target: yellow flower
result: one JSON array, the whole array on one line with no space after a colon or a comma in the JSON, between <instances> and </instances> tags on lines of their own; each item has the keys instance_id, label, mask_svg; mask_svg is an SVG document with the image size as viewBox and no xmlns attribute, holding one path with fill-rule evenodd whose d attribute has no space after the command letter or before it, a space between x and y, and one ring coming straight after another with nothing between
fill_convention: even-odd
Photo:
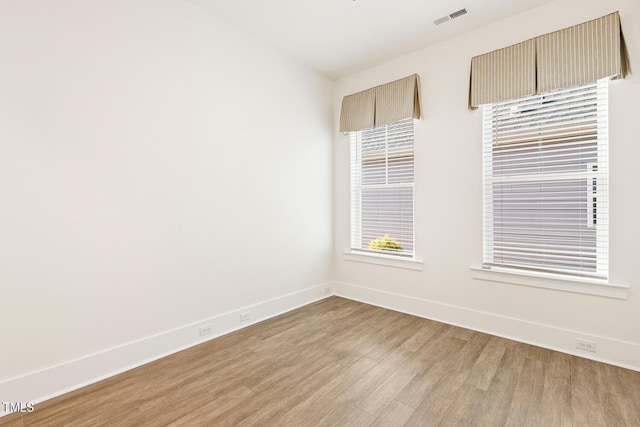
<instances>
[{"instance_id":1,"label":"yellow flower","mask_svg":"<svg viewBox=\"0 0 640 427\"><path fill-rule=\"evenodd\" d=\"M389 237L389 235L385 233L384 237L380 237L373 240L369 242L369 248L373 250L377 250L392 251L398 252L403 250L403 247L393 238Z\"/></svg>"}]
</instances>

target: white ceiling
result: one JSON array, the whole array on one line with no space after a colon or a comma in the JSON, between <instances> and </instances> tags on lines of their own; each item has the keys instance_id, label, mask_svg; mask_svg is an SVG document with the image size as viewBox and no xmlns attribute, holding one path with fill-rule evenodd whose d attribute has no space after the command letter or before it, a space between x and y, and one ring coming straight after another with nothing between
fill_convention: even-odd
<instances>
[{"instance_id":1,"label":"white ceiling","mask_svg":"<svg viewBox=\"0 0 640 427\"><path fill-rule=\"evenodd\" d=\"M450 0L446 1L420 0L190 0L214 15L246 32L251 33L296 59L330 78L335 79L419 49L431 44L550 1L546 0ZM433 22L437 19L466 7L468 14L436 26Z\"/></svg>"}]
</instances>

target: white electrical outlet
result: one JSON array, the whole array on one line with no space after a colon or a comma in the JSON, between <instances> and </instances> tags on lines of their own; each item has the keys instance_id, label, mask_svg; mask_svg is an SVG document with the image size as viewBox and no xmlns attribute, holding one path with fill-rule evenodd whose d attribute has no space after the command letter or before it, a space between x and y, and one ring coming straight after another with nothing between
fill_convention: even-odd
<instances>
[{"instance_id":1,"label":"white electrical outlet","mask_svg":"<svg viewBox=\"0 0 640 427\"><path fill-rule=\"evenodd\" d=\"M247 311L248 312L241 312L240 315L240 321L242 322L247 321L251 319L251 312Z\"/></svg>"},{"instance_id":2,"label":"white electrical outlet","mask_svg":"<svg viewBox=\"0 0 640 427\"><path fill-rule=\"evenodd\" d=\"M595 352L596 352L596 343L591 341L576 338L575 343L575 347L578 349L586 351Z\"/></svg>"},{"instance_id":3,"label":"white electrical outlet","mask_svg":"<svg viewBox=\"0 0 640 427\"><path fill-rule=\"evenodd\" d=\"M211 324L206 325L200 326L199 331L200 336L202 336L210 334L213 332L213 329Z\"/></svg>"}]
</instances>

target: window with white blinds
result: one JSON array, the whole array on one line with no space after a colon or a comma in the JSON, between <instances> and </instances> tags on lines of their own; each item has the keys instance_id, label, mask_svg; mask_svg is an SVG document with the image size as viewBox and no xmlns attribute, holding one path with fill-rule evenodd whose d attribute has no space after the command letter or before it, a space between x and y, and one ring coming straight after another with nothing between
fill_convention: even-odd
<instances>
[{"instance_id":1,"label":"window with white blinds","mask_svg":"<svg viewBox=\"0 0 640 427\"><path fill-rule=\"evenodd\" d=\"M484 268L505 267L604 278L608 275L608 82L604 79L589 84L484 106L483 144L484 184Z\"/></svg>"},{"instance_id":2,"label":"window with white blinds","mask_svg":"<svg viewBox=\"0 0 640 427\"><path fill-rule=\"evenodd\" d=\"M414 208L413 204L414 170L414 130L413 119L405 119L380 127L350 133L351 157L351 250L407 256L414 256Z\"/></svg>"}]
</instances>

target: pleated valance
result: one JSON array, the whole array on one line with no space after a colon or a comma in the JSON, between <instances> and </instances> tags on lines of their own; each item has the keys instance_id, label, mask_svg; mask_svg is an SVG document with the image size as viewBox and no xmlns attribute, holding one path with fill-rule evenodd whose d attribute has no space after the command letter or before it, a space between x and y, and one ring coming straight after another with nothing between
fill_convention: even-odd
<instances>
[{"instance_id":1,"label":"pleated valance","mask_svg":"<svg viewBox=\"0 0 640 427\"><path fill-rule=\"evenodd\" d=\"M557 89L580 85L606 77L617 78L624 78L630 71L628 56L620 23L619 12L614 12L601 18L531 39L524 42L472 58L469 94L469 109L475 109L480 105L518 98Z\"/></svg>"},{"instance_id":2,"label":"pleated valance","mask_svg":"<svg viewBox=\"0 0 640 427\"><path fill-rule=\"evenodd\" d=\"M419 78L416 74L360 92L343 97L340 120L340 132L349 132L378 127L404 119L421 117Z\"/></svg>"},{"instance_id":3,"label":"pleated valance","mask_svg":"<svg viewBox=\"0 0 640 427\"><path fill-rule=\"evenodd\" d=\"M534 40L529 40L521 43L472 58L470 94L470 106L475 107L479 105L509 99L521 98L536 93L536 45Z\"/></svg>"}]
</instances>

